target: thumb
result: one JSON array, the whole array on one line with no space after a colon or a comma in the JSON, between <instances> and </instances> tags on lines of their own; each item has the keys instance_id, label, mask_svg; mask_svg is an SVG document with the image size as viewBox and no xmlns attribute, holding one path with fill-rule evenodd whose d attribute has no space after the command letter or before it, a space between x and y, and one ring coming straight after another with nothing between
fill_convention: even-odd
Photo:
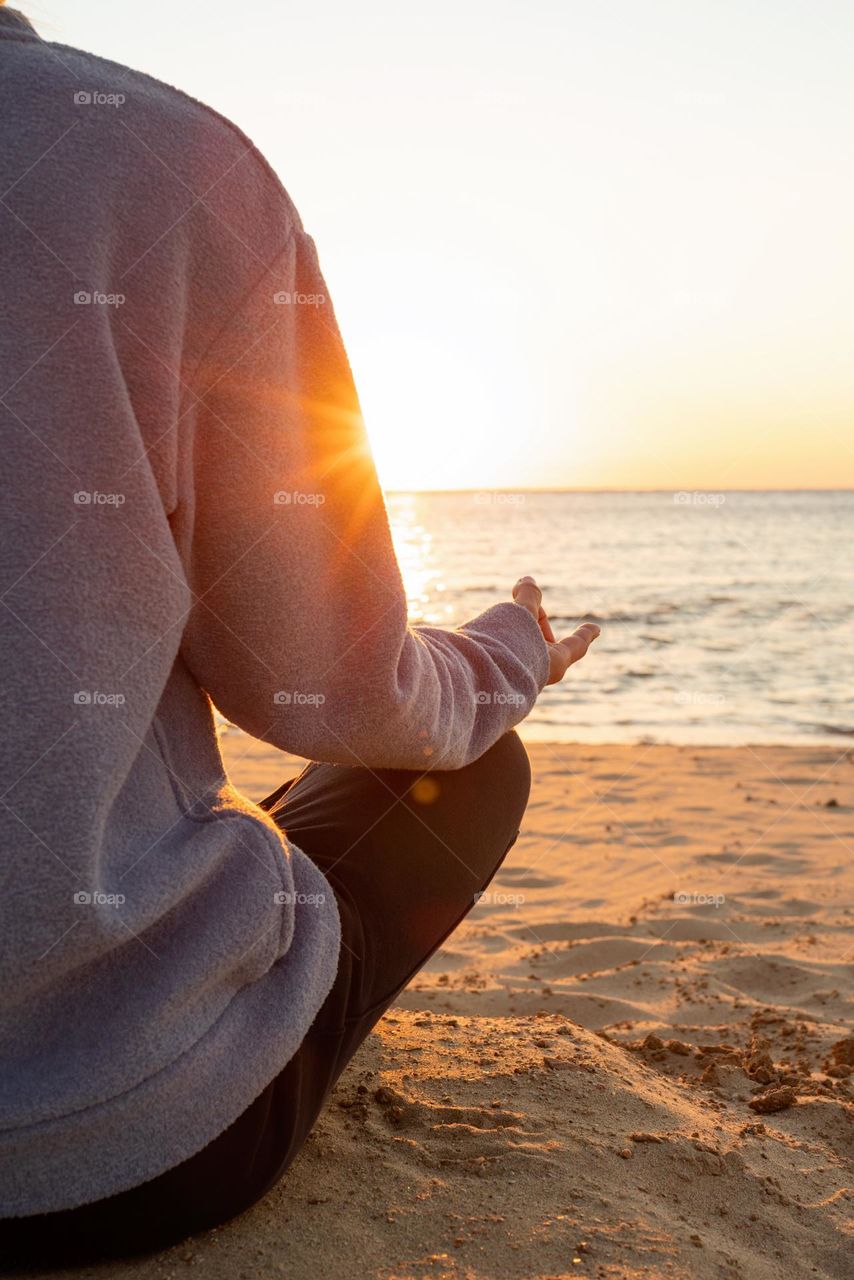
<instances>
[{"instance_id":1,"label":"thumb","mask_svg":"<svg viewBox=\"0 0 854 1280\"><path fill-rule=\"evenodd\" d=\"M535 620L539 620L539 614L542 597L542 593L535 580L528 575L519 579L513 588L512 597L516 603L529 611Z\"/></svg>"}]
</instances>

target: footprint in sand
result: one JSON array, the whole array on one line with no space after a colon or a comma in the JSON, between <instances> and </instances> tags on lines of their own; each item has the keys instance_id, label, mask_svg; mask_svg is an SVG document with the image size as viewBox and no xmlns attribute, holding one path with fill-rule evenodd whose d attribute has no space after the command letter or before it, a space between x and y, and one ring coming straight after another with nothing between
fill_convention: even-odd
<instances>
[{"instance_id":1,"label":"footprint in sand","mask_svg":"<svg viewBox=\"0 0 854 1280\"><path fill-rule=\"evenodd\" d=\"M419 1128L426 1131L449 1126L461 1126L479 1130L522 1129L523 1115L500 1107L460 1107L422 1102L405 1096L393 1089L382 1086L374 1092L374 1099L381 1107L386 1118L398 1128Z\"/></svg>"},{"instance_id":2,"label":"footprint in sand","mask_svg":"<svg viewBox=\"0 0 854 1280\"><path fill-rule=\"evenodd\" d=\"M439 1166L458 1165L482 1176L499 1163L502 1171L535 1161L553 1163L547 1153L556 1145L545 1132L532 1131L524 1127L522 1114L499 1107L457 1107L425 1103L406 1097L392 1089L381 1087L373 1096L381 1106L385 1118L394 1128L405 1130L427 1162Z\"/></svg>"}]
</instances>

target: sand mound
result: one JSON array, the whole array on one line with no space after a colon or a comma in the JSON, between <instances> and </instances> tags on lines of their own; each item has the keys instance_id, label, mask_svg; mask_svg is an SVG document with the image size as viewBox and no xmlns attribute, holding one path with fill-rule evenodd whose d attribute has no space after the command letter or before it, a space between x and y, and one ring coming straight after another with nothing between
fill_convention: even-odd
<instances>
[{"instance_id":1,"label":"sand mound","mask_svg":"<svg viewBox=\"0 0 854 1280\"><path fill-rule=\"evenodd\" d=\"M198 1271L219 1279L286 1276L299 1280L543 1280L570 1276L694 1280L846 1280L854 1274L854 1091L852 888L854 861L854 754L814 750L542 747L532 749L535 785L523 835L490 891L360 1051L286 1181L241 1220L159 1256L108 1268L114 1280L161 1280ZM243 740L232 743L232 764L243 787L258 799L297 766Z\"/></svg>"},{"instance_id":2,"label":"sand mound","mask_svg":"<svg viewBox=\"0 0 854 1280\"><path fill-rule=\"evenodd\" d=\"M397 1012L385 1020L338 1086L334 1100L287 1180L265 1202L236 1222L155 1258L109 1268L115 1280L151 1280L198 1272L231 1277L453 1278L642 1277L846 1277L851 1275L851 1197L839 1180L854 1155L853 1107L837 1092L800 1096L784 1110L760 1117L747 1106L757 1084L726 1050L712 1054L657 1047L621 1048L557 1015L493 1019ZM725 1080L715 1087L700 1082L711 1057Z\"/></svg>"}]
</instances>

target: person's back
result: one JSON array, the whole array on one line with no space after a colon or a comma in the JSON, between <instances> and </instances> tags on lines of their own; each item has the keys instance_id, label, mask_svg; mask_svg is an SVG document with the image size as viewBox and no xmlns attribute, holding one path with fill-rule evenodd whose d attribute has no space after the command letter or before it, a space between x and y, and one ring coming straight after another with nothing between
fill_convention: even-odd
<instances>
[{"instance_id":1,"label":"person's back","mask_svg":"<svg viewBox=\"0 0 854 1280\"><path fill-rule=\"evenodd\" d=\"M260 599L278 589L251 572L264 567L263 538L279 541L292 516L296 552L304 509L277 509L272 498L286 479L271 466L264 510L229 509L232 476L223 473L203 504L194 502L194 475L213 465L216 450L252 453L259 439L240 417L226 422L221 380L247 343L234 333L242 304L270 267L292 272L297 221L262 162L243 137L211 113L161 85L68 49L52 52L24 31L4 26L0 43L3 201L2 466L3 807L2 1132L2 1210L48 1209L91 1183L88 1157L100 1164L116 1130L136 1116L138 1132L122 1135L121 1167L103 1169L103 1190L155 1173L141 1152L156 1152L159 1166L205 1140L235 1104L222 1089L223 1044L249 1036L257 1042L248 1097L282 1055L282 1036L295 1046L334 975L335 908L299 913L299 987L287 972L252 987L291 944L294 910L275 901L275 892L318 891L323 883L305 858L286 859L274 827L224 785L208 703L180 652L188 616L199 613L198 629L230 626L201 599L220 574L246 573ZM273 672L235 635L246 665L285 690L290 674L283 656ZM231 545L214 567L220 537L198 538L203 519L219 519ZM284 716L271 691L257 723L269 729ZM187 1083L179 1126L160 1102ZM198 642L199 662L218 660L213 637ZM267 293L269 325L285 318L273 304L273 275ZM18 1150L44 1153L39 1176Z\"/></svg>"},{"instance_id":2,"label":"person's back","mask_svg":"<svg viewBox=\"0 0 854 1280\"><path fill-rule=\"evenodd\" d=\"M164 85L89 55L42 43L22 17L0 8L0 168L3 304L0 345L3 493L0 586L3 655L2 956L0 963L0 1218L65 1210L139 1185L189 1157L230 1125L293 1056L336 976L339 914L326 878L268 815L227 784L217 746L212 706L256 736L315 759L396 769L458 769L475 760L527 712L549 675L549 651L529 610L501 603L458 632L407 631L404 594L346 360L311 242L278 181L246 138L214 113Z\"/></svg>"}]
</instances>

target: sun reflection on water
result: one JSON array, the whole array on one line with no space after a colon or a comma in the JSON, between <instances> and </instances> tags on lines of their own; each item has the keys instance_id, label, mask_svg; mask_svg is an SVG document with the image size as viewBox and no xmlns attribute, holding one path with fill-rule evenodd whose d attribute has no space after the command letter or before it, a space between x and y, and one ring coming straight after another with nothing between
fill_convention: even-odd
<instances>
[{"instance_id":1,"label":"sun reflection on water","mask_svg":"<svg viewBox=\"0 0 854 1280\"><path fill-rule=\"evenodd\" d=\"M407 596L410 622L417 623L440 624L447 619L451 606L443 598L446 587L440 565L437 547L434 538L424 522L420 508L423 498L417 494L395 494L389 503L389 513L394 543Z\"/></svg>"}]
</instances>

